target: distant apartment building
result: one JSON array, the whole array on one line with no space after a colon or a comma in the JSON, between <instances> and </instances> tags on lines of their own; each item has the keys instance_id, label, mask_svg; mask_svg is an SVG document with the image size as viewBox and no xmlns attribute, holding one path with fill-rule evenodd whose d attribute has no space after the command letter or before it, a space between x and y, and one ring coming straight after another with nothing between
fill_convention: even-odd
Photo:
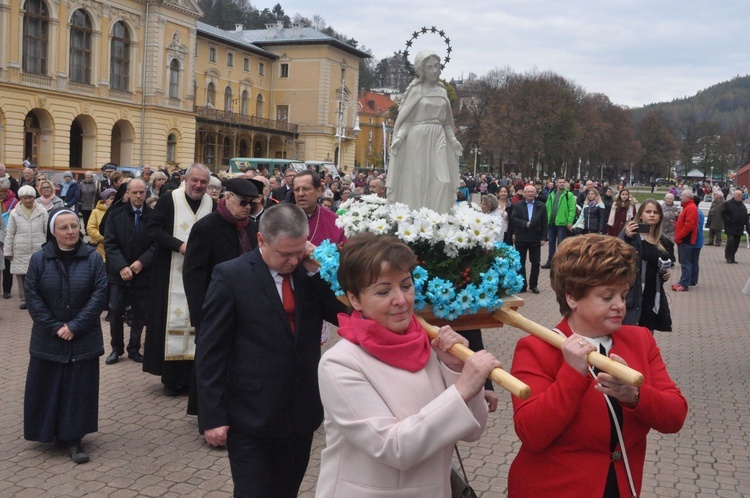
<instances>
[{"instance_id":1,"label":"distant apartment building","mask_svg":"<svg viewBox=\"0 0 750 498\"><path fill-rule=\"evenodd\" d=\"M383 154L390 148L390 134L393 123L391 116L391 108L396 105L389 95L379 93L362 91L359 97L358 111L360 132L357 141L356 161L359 167L383 168L387 157Z\"/></svg>"}]
</instances>

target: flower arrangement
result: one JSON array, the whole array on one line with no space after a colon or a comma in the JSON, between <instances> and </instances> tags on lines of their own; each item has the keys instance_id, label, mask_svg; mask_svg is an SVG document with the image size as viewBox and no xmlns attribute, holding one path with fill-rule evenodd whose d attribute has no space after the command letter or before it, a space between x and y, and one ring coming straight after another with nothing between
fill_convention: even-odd
<instances>
[{"instance_id":1,"label":"flower arrangement","mask_svg":"<svg viewBox=\"0 0 750 498\"><path fill-rule=\"evenodd\" d=\"M387 204L384 199L369 195L358 200L352 199L340 205L337 226L343 228L347 237L364 232L395 235L409 246L417 256L419 264L412 273L415 286L415 309L420 310L429 304L435 316L451 321L465 314L475 314L481 307L492 311L502 306L503 298L520 291L523 286L523 280L518 273L520 262L519 254L510 246L496 239L499 229L497 218L484 214L477 207L467 203L454 207L450 213L442 215L425 208L414 210L403 204ZM321 276L339 296L344 293L338 282L339 253L336 245L326 241L314 251L314 256L321 265Z\"/></svg>"}]
</instances>

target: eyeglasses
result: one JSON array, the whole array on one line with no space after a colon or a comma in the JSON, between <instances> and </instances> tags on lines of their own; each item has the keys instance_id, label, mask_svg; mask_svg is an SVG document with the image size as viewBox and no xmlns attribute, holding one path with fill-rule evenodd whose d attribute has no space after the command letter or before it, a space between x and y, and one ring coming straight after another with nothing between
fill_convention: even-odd
<instances>
[{"instance_id":1,"label":"eyeglasses","mask_svg":"<svg viewBox=\"0 0 750 498\"><path fill-rule=\"evenodd\" d=\"M241 207L245 207L251 204L256 204L258 200L254 199L250 199L250 200L246 199L242 199L235 194L231 192L229 192L239 203Z\"/></svg>"},{"instance_id":2,"label":"eyeglasses","mask_svg":"<svg viewBox=\"0 0 750 498\"><path fill-rule=\"evenodd\" d=\"M215 186L209 186L208 185L207 190L216 191L220 191L221 189L221 187Z\"/></svg>"}]
</instances>

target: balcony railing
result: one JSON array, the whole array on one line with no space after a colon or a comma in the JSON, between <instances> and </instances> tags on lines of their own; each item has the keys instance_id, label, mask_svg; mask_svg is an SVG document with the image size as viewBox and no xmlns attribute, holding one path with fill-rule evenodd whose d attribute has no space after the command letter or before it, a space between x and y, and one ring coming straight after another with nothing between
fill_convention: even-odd
<instances>
[{"instance_id":1,"label":"balcony railing","mask_svg":"<svg viewBox=\"0 0 750 498\"><path fill-rule=\"evenodd\" d=\"M204 118L227 124L236 124L293 134L297 133L298 126L287 122L274 120L239 114L232 111L224 111L208 107L203 107L195 106L195 112L198 117Z\"/></svg>"},{"instance_id":2,"label":"balcony railing","mask_svg":"<svg viewBox=\"0 0 750 498\"><path fill-rule=\"evenodd\" d=\"M133 96L133 94L132 93L128 91L118 90L110 88L109 91L109 97L124 100L128 100L128 101L132 100Z\"/></svg>"},{"instance_id":3,"label":"balcony railing","mask_svg":"<svg viewBox=\"0 0 750 498\"><path fill-rule=\"evenodd\" d=\"M90 95L94 95L94 87L93 85L75 82L69 81L68 84L68 89L73 92L85 94Z\"/></svg>"},{"instance_id":4,"label":"balcony railing","mask_svg":"<svg viewBox=\"0 0 750 498\"><path fill-rule=\"evenodd\" d=\"M44 75L33 74L27 73L22 73L22 79L24 83L33 85L37 86L50 87L52 86L52 78L48 76Z\"/></svg>"}]
</instances>

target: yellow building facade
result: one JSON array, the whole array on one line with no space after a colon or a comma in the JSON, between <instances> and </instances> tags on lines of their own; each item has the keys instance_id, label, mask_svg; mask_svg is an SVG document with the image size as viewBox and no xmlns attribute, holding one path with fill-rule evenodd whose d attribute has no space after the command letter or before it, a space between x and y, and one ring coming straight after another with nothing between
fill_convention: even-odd
<instances>
[{"instance_id":1,"label":"yellow building facade","mask_svg":"<svg viewBox=\"0 0 750 498\"><path fill-rule=\"evenodd\" d=\"M195 62L191 48L196 46L196 20L203 14L192 0L99 2L93 1L2 0L0 4L0 160L11 166L19 166L26 158L43 168L97 168L108 162L124 165L193 162L195 125L192 77Z\"/></svg>"},{"instance_id":2,"label":"yellow building facade","mask_svg":"<svg viewBox=\"0 0 750 498\"><path fill-rule=\"evenodd\" d=\"M295 25L285 29L280 23L268 24L264 30L244 30L240 25L234 30L221 30L198 22L198 38L196 80L196 111L198 126L196 157L207 164L224 167L231 157L261 157L333 161L353 168L355 159L356 121L356 101L360 60L369 55L313 29Z\"/></svg>"},{"instance_id":3,"label":"yellow building facade","mask_svg":"<svg viewBox=\"0 0 750 498\"><path fill-rule=\"evenodd\" d=\"M148 164L159 167L203 161L217 169L225 167L231 157L286 157L306 160L336 158L339 142L343 164L354 164L355 109L350 96L357 93L359 60L369 55L309 28L270 25L264 30L219 30L197 21L203 15L194 0L118 1L71 0L65 3L46 0L0 0L0 162L18 168L26 158L43 168L97 168L109 162L124 166Z\"/></svg>"}]
</instances>

